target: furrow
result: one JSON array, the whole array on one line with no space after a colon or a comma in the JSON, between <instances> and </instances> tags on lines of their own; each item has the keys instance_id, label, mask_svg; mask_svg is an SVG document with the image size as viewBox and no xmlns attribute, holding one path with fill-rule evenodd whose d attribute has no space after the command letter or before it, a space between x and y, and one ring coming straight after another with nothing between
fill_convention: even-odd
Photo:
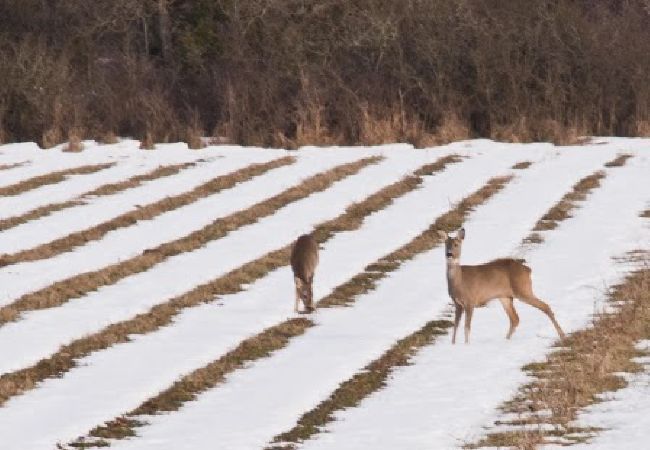
<instances>
[{"instance_id":1,"label":"furrow","mask_svg":"<svg viewBox=\"0 0 650 450\"><path fill-rule=\"evenodd\" d=\"M0 377L0 402L4 403L8 398L34 386L35 382L54 376L59 375L74 366L74 360L89 353L109 346L117 342L124 341L133 333L148 333L169 322L179 310L208 300L214 291L231 289L259 273L270 269L269 265L274 263L275 258L268 256L261 261L253 261L206 285L201 286L187 293L155 307L150 312L139 315L132 319L111 325L99 332L76 341L60 349L55 355L40 361L34 366L11 373L6 373ZM307 197L312 194L326 189L336 182L354 174L367 165L378 162L378 158L372 157L339 166L314 176L274 197L257 204L246 210L235 213L210 225L208 229L194 236L194 240L184 242L185 248L198 248L209 241L211 236L214 240L247 224L254 223L261 218L269 215L286 205ZM171 255L167 248L175 249L184 248L177 244L164 244L160 250L150 252L137 258L147 257L146 261ZM106 280L108 275L100 273L97 280ZM287 248L283 248L273 254L283 254ZM237 278L244 276L244 281Z\"/></svg>"},{"instance_id":2,"label":"furrow","mask_svg":"<svg viewBox=\"0 0 650 450\"><path fill-rule=\"evenodd\" d=\"M312 226L315 219L317 223L338 210L343 213L350 200L341 203L343 193L354 193L353 199L364 198L374 192L390 179L397 180L420 165L423 158L419 152L415 152L410 156L406 154L397 156L391 161L364 170L363 175L339 182L329 190L304 200L299 208L289 208L280 220L276 220L277 226L269 223L259 227L255 234L266 231L267 236L271 230L283 230L282 236L276 236L276 242L288 244L296 233L293 229L286 230L288 223L299 227ZM123 341L134 332L133 326L140 327L143 333L149 328L154 330L168 323L176 314L173 310L178 310L213 300L215 295L235 292L241 288L241 284L251 282L275 268L286 265L286 254L288 247L284 247L279 251L273 251L257 261L246 265L174 299L161 307L157 307L133 321L129 321L93 336L104 341L103 348L112 345L117 340L110 335L117 336L119 341ZM341 228L353 227L376 207L381 207L392 202L392 196L411 189L412 184L408 182L395 185L374 195L371 200L350 206L344 216L335 221L326 220L319 233L323 240ZM231 243L230 247L241 249L241 243L250 241L251 233L242 234L241 239ZM57 356L66 358L70 348L66 347ZM326 210L315 215L313 207L317 206ZM94 345L98 341L83 340L86 345ZM88 353L93 351L93 347L87 347ZM259 247L259 243L253 243L254 248ZM428 170L435 170L433 165ZM190 286L197 283L190 281ZM167 311L173 311L168 316Z\"/></svg>"},{"instance_id":3,"label":"furrow","mask_svg":"<svg viewBox=\"0 0 650 450\"><path fill-rule=\"evenodd\" d=\"M473 344L453 346L445 343L424 347L410 361L408 366L394 370L386 388L370 396L357 407L336 413L336 422L330 423L317 439L304 442L303 448L339 448L343 442L353 442L360 447L393 446L408 442L409 449L429 448L431 441L444 448L454 447L464 442L472 442L472 437L493 413L494 409L525 377L517 368L537 355L544 354L557 337L546 317L538 311L523 307L519 310L522 322L511 342L505 342L499 330L505 333L507 327L501 310L489 308L480 312L473 322ZM611 267L611 257L634 248L640 240L647 242L647 233L638 215L645 200L642 190L629 195L630 188L641 188L648 162L608 171L600 189L593 191L588 200L554 231L548 234L544 245L534 247L527 256L536 282L536 291L551 304L556 315L566 331L579 329L589 322L594 300L602 301L603 293L593 288L621 278L621 270ZM545 327L549 331L540 336L539 327ZM573 255L568 268L566 254ZM610 214L614 205L618 214Z\"/></svg>"},{"instance_id":4,"label":"furrow","mask_svg":"<svg viewBox=\"0 0 650 450\"><path fill-rule=\"evenodd\" d=\"M8 186L0 187L0 197L5 196L15 196L46 185L58 183L73 175L78 175L91 174L108 168L114 165L114 163L103 163L99 164L86 165L58 171L33 177Z\"/></svg>"},{"instance_id":5,"label":"furrow","mask_svg":"<svg viewBox=\"0 0 650 450\"><path fill-rule=\"evenodd\" d=\"M7 254L0 256L0 267L17 263L50 258L59 254L70 251L75 248L100 239L108 233L117 229L131 226L142 220L150 220L164 213L181 207L196 201L205 196L229 189L238 184L275 168L295 162L293 158L285 157L266 163L254 164L229 174L216 177L189 192L165 198L154 203L142 206L93 227L66 236L48 243L12 254ZM9 309L1 308L0 313L0 324L16 316ZM21 298L14 305L17 313L23 310L20 305L25 304Z\"/></svg>"},{"instance_id":6,"label":"furrow","mask_svg":"<svg viewBox=\"0 0 650 450\"><path fill-rule=\"evenodd\" d=\"M207 160L171 176L144 182L139 186L111 195L88 198L83 205L58 211L40 219L27 222L4 231L0 240L0 254L14 254L48 244L70 235L95 227L146 205L155 204L169 197L175 197L180 194L189 192L217 177L228 174L255 163L267 163L279 157L286 156L285 151L272 151L268 152L252 151L239 156L234 151L221 150L212 152ZM122 153L117 153L110 159L122 161L116 167L107 170L114 173L122 168L147 165L157 161L172 163L182 163L190 159L186 153L172 151L155 159L150 153L131 154L124 148ZM43 205L47 198L33 194L41 190L35 190L17 197L5 197L2 202L17 202L10 208L18 215ZM98 187L98 184L93 185L94 180L105 178L106 170L89 177L76 177L72 185L77 186L84 184L88 187L77 191L79 194ZM75 195L70 196L67 192L58 190L52 198L62 201L73 200ZM10 211L3 208L1 216L5 219ZM125 177L109 179L109 181L122 181ZM74 180L68 180L65 184L70 184Z\"/></svg>"},{"instance_id":7,"label":"furrow","mask_svg":"<svg viewBox=\"0 0 650 450\"><path fill-rule=\"evenodd\" d=\"M423 294L436 267L430 267L430 258L443 259L434 254L422 264L414 283L391 281L405 269L395 271L382 281L374 295L372 290L361 296L361 304L350 308L324 308L316 317L321 326L311 329L295 342L269 359L257 362L253 368L233 373L223 390L218 388L202 394L195 404L187 404L177 415L143 417L154 424L137 431L143 438L118 445L125 448L156 447L155 441L174 447L179 443L173 435L192 436L186 446L217 440L232 448L261 446L276 434L291 427L303 412L318 404L313 398L326 398L346 376L340 373L353 374L362 369L365 360L370 362L393 342L424 325L427 321L421 312L430 297ZM512 180L507 189L508 195L497 194L489 203L490 214L481 214L486 205L473 214L470 224L494 216L494 211L512 203L524 188L524 194L545 185L548 175L564 167L567 175L579 175L608 156L603 154L587 165L581 153L569 154L565 157L537 163L525 172L525 178ZM188 335L191 322L194 329L201 327L197 317L205 319L217 330L223 329L222 333L210 332L211 339L220 347L243 328L252 329L243 318L256 316L256 320L269 315L270 305L251 301L247 307L227 314L230 301L212 314L207 306L196 312L197 320L194 324L190 318L175 321L174 331L194 342L201 339L190 339ZM328 291L343 283L349 276L332 285L331 273L350 265L347 261L360 252L356 242L366 240L353 235L341 240L339 250L328 255L324 251L321 260L323 271L317 274L316 297L324 298L318 287L327 284L331 286L319 288ZM435 187L415 203L421 206L424 199L436 198L434 209L440 207L447 194L469 182L461 173L454 172L444 179L445 189ZM247 302L247 298L275 298L292 290L289 283L279 285L276 278L275 285L270 282L252 288L239 298L241 302ZM539 210L520 200L523 225L517 224L514 235L508 238L515 246L540 216ZM405 222L396 217L408 217L410 227L416 216L403 214L391 218L385 217L383 221L392 225L370 234L374 243L405 231ZM219 424L202 428L199 417L214 409L222 411ZM392 256L397 258L426 244L426 240L417 240ZM563 194L554 187L549 192L549 205ZM261 416L268 407L274 410L273 420L269 421ZM372 259L363 265L371 272L377 271ZM558 180L558 186L571 187L572 180ZM169 349L173 342L171 330L164 341ZM273 387L263 393L264 383ZM495 167L487 166L488 173L494 173ZM485 160L476 162L481 167L486 166ZM503 161L502 171L508 167L508 161ZM245 421L240 423L243 414L249 415ZM242 427L243 422L250 425L245 431ZM282 277L290 281L290 275L286 273ZM339 290L336 303L341 305ZM379 344L372 342L381 336ZM393 286L386 291L385 284ZM362 284L359 293L366 290ZM177 355L185 353L172 350ZM402 303L405 296L409 303ZM376 304L380 311L372 309ZM407 261L408 266L416 261ZM576 171L576 167L587 166Z\"/></svg>"},{"instance_id":8,"label":"furrow","mask_svg":"<svg viewBox=\"0 0 650 450\"><path fill-rule=\"evenodd\" d=\"M94 189L79 195L72 199L58 202L50 203L31 209L24 213L5 218L0 220L0 232L12 228L30 221L39 219L47 216L55 212L84 204L86 200L92 197L111 195L136 187L147 181L151 181L160 178L174 175L185 169L195 165L195 161L186 163L176 164L161 166L145 174L134 175L128 179L123 181L107 183Z\"/></svg>"},{"instance_id":9,"label":"furrow","mask_svg":"<svg viewBox=\"0 0 650 450\"><path fill-rule=\"evenodd\" d=\"M155 397L147 401L127 415L109 422L91 432L91 436L96 438L119 437L121 432L125 430L124 424L126 419L133 426L138 424L141 415L151 415L163 411L177 410L184 402L195 399L197 395L223 381L226 374L241 368L244 364L234 366L227 363L235 356L243 362L251 362L267 356L272 352L289 344L289 338L280 346L271 343L263 344L266 335L281 333L293 324L295 319L289 319L244 341L234 353L230 352L217 360L200 369L194 371ZM444 225L450 226L465 215L482 201L495 193L507 182L507 178L500 178L489 181L487 186L461 201L455 209L441 216L424 232L380 261L392 261L396 270L402 262L412 258L419 253L438 243L438 239L435 235L436 227ZM317 307L332 307L331 298L340 298L340 289L336 288L333 293L318 302ZM312 321L302 323L300 335L308 328L315 326ZM356 292L346 289L349 294L348 303L353 302ZM254 351L247 351L251 343L258 343ZM377 263L367 266L373 268ZM370 289L367 283L363 286ZM384 272L383 277L389 273ZM352 280L359 279L355 276Z\"/></svg>"}]
</instances>

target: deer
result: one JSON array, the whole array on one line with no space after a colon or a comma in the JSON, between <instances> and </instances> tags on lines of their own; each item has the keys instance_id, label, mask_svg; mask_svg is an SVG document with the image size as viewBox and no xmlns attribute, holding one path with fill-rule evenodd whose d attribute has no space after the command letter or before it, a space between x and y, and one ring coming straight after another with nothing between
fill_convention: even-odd
<instances>
[{"instance_id":1,"label":"deer","mask_svg":"<svg viewBox=\"0 0 650 450\"><path fill-rule=\"evenodd\" d=\"M318 249L318 244L315 238L310 234L304 234L297 238L292 248L290 262L294 277L296 295L294 311L299 312L299 305L302 300L304 307L304 313L309 313L314 311L313 302L313 281L315 270L319 262Z\"/></svg>"},{"instance_id":2,"label":"deer","mask_svg":"<svg viewBox=\"0 0 650 450\"><path fill-rule=\"evenodd\" d=\"M485 306L490 300L499 299L509 319L510 326L505 339L510 339L519 323L519 318L514 307L515 298L544 312L552 322L560 338L564 339L565 335L555 318L554 314L549 305L538 298L533 292L531 276L532 272L523 259L504 258L498 259L479 265L460 265L460 259L462 244L465 237L465 229L461 228L455 237L451 237L444 231L438 230L438 236L445 241L445 253L447 264L447 270L448 292L455 306L455 317L451 344L455 344L457 330L463 313L465 313L464 331L465 335L465 344L469 343L471 324L474 308Z\"/></svg>"}]
</instances>

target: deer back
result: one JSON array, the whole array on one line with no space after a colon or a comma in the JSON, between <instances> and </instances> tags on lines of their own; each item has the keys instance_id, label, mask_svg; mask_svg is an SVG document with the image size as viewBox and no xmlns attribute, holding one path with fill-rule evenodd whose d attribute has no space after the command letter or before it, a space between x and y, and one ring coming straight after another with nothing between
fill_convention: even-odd
<instances>
[{"instance_id":1,"label":"deer back","mask_svg":"<svg viewBox=\"0 0 650 450\"><path fill-rule=\"evenodd\" d=\"M311 283L318 261L318 244L312 235L306 234L299 237L294 244L290 259L291 265L294 275L306 283Z\"/></svg>"},{"instance_id":2,"label":"deer back","mask_svg":"<svg viewBox=\"0 0 650 450\"><path fill-rule=\"evenodd\" d=\"M484 264L472 266L461 266L463 296L470 300L477 306L484 304L488 301L495 298L516 297L516 298L527 297L531 290L531 270L520 260L505 258L492 261Z\"/></svg>"}]
</instances>

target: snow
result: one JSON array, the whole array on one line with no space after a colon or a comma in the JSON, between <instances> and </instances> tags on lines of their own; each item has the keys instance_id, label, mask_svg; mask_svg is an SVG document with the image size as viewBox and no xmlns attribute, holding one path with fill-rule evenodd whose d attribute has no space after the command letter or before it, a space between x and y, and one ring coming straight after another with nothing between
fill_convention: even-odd
<instances>
[{"instance_id":1,"label":"snow","mask_svg":"<svg viewBox=\"0 0 650 450\"><path fill-rule=\"evenodd\" d=\"M412 153L404 157L395 157L365 168L356 175L337 182L329 189L288 205L271 216L237 230L196 250L171 257L147 271L135 274L51 310L42 310L25 313L23 319L0 327L0 353L7 356L0 361L0 373L8 372L33 363L55 351L58 347L115 322L128 319L170 299L222 275L245 263L290 243L293 238L316 224L340 215L350 203L361 199L379 189L384 183L396 181L424 163L424 154ZM332 152L327 156L320 156L318 166L322 169L361 158L365 153ZM293 172L292 178L268 177L265 185L257 186L259 193L247 192L252 195L276 189L275 180L279 180L288 187L298 182L300 178L309 176L310 170ZM174 283L161 283L160 280L174 280ZM314 166L310 171L318 171Z\"/></svg>"},{"instance_id":2,"label":"snow","mask_svg":"<svg viewBox=\"0 0 650 450\"><path fill-rule=\"evenodd\" d=\"M649 140L607 138L599 145L559 149L548 144L508 145L478 140L423 151L401 146L346 149L304 149L299 152L218 147L196 153L174 145L151 152L136 151L132 141L73 154L38 150L28 144L0 147L0 163L29 160L31 164L0 172L0 186L5 174L30 168L46 173L64 164L52 155L73 155L65 163L85 166L96 159L117 160L115 180L138 168L177 161L207 159L195 168L115 195L110 203L101 198L40 220L42 225L22 234L0 234L0 248L30 248L43 240L37 229L47 229L48 239L75 231L78 222L98 223L149 199L178 194L212 177L252 163L293 153L298 161L190 205L120 230L52 259L6 267L0 270L0 301L6 304L23 294L80 272L101 268L199 228L205 224L271 196L322 170L371 155L383 155L387 159L250 225L241 228L194 251L174 256L152 268L56 308L26 313L18 321L0 327L0 373L17 370L55 352L61 345L133 316L288 243L317 224L341 214L346 207L447 153L460 153L470 157L428 178L421 187L367 218L358 230L337 234L323 246L315 287L315 299L320 299L375 260L406 243L457 202L492 177L512 173L516 178L469 217L463 262L468 264L508 255L525 256L534 270L534 284L539 296L550 303L566 332L584 327L607 285L620 279L627 269L610 258L650 244L647 222L637 214L648 206ZM152 423L137 430L139 437L111 443L115 449L198 448L217 445L227 449L260 448L277 434L291 428L298 418L401 338L449 311L443 254L438 247L411 260L380 282L376 290L358 298L352 307L320 310L312 317L316 325L271 356L230 374L224 382L172 413L145 418ZM88 356L60 378L47 380L0 407L0 435L7 448L50 449L87 433L93 427L133 409L186 374L222 356L245 339L294 315L291 271L286 266L249 285L246 291L182 311L169 326ZM557 335L545 315L525 305L517 307L522 321L511 342L504 341L508 321L497 304L475 313L471 344L451 346L445 335L418 353L412 366L397 369L385 389L370 396L359 407L337 413L338 420L304 446L308 448L454 448L477 435L498 416L496 408L527 379L519 367L546 354ZM542 214L565 194L577 180L597 170L622 151L637 154L625 167L607 169L607 177L574 215L545 236L544 244L529 248L518 246ZM82 183L101 183L90 176L78 176L41 190L70 199L86 190ZM508 168L524 159L536 162L523 172ZM25 207L40 201L36 195L24 193ZM625 420L613 421L616 429L625 429Z\"/></svg>"},{"instance_id":3,"label":"snow","mask_svg":"<svg viewBox=\"0 0 650 450\"><path fill-rule=\"evenodd\" d=\"M538 311L523 305L518 310L522 321L511 342L502 340L508 325L503 312L496 306L476 313L472 328L472 344L452 346L447 338L425 349L415 357L413 365L396 371L385 389L366 399L359 407L338 413L336 421L314 440L304 445L306 449L343 448L430 448L433 442L437 448L453 448L475 439L483 426L494 422L497 406L511 396L525 379L520 367L543 356L556 338L548 319ZM602 187L593 193L582 209L577 211L574 218L561 224L559 228L545 235L546 242L526 255L533 272L534 282L538 295L550 303L565 332L571 332L586 325L596 302L604 300L603 287L619 281L622 275L618 267L612 264L612 257L637 248L647 248L650 241L647 227L638 215L646 204L648 194L644 188L650 168L650 161L645 156L634 159L628 166L609 171ZM467 239L465 245L470 249L473 241Z\"/></svg>"},{"instance_id":4,"label":"snow","mask_svg":"<svg viewBox=\"0 0 650 450\"><path fill-rule=\"evenodd\" d=\"M597 434L595 438L586 443L572 446L574 450L617 450L623 448L643 449L647 447L650 427L650 356L642 356L634 359L644 367L640 373L628 375L628 386L609 395L601 402L589 407L579 415L576 425L581 426L588 426L604 428L605 430ZM640 351L650 354L650 340L639 341L637 346ZM545 445L544 450L560 449L560 447L553 445Z\"/></svg>"},{"instance_id":5,"label":"snow","mask_svg":"<svg viewBox=\"0 0 650 450\"><path fill-rule=\"evenodd\" d=\"M30 221L3 232L0 241L0 253L12 253L47 243L72 233L92 227L141 206L161 200L169 196L188 191L216 177L242 168L256 162L263 162L273 159L275 152L248 152L233 158L223 157L223 152L214 152L207 161L182 171L173 177L165 177L145 182L139 186L113 195L97 197L80 206L65 209L51 214L38 220Z\"/></svg>"},{"instance_id":6,"label":"snow","mask_svg":"<svg viewBox=\"0 0 650 450\"><path fill-rule=\"evenodd\" d=\"M42 206L53 203L75 200L78 196L91 191L105 184L120 182L134 176L148 173L161 165L178 164L195 161L201 157L200 153L189 154L185 152L170 152L163 158L153 157L150 152L140 152L131 157L119 158L113 166L94 173L87 174L69 175L66 180L55 184L50 184L31 190L20 196L14 196L0 197L0 219L17 216Z\"/></svg>"},{"instance_id":7,"label":"snow","mask_svg":"<svg viewBox=\"0 0 650 450\"><path fill-rule=\"evenodd\" d=\"M203 198L187 205L162 214L150 220L141 221L131 226L117 229L106 234L103 238L52 258L16 264L0 270L0 284L7 286L0 298L0 305L8 304L21 296L83 272L90 272L138 255L145 250L188 235L208 225L214 221L278 194L301 180L346 161L353 155L349 154L348 159L320 157L308 153L293 164L272 170L234 187ZM218 160L219 171L241 168L251 162L247 159L234 161L228 163ZM210 171L216 171L215 167L207 167L205 173L211 178ZM66 227L62 222L55 222L54 227ZM166 187L156 184L147 188L152 189ZM119 195L112 203L120 205ZM77 213L72 211L69 216Z\"/></svg>"},{"instance_id":8,"label":"snow","mask_svg":"<svg viewBox=\"0 0 650 450\"><path fill-rule=\"evenodd\" d=\"M248 370L233 374L226 384L201 397L199 401L189 404L177 414L152 418L154 425L140 430L144 438L124 444L125 448L156 448L156 442L164 442L176 448L194 448L202 442L218 439L230 448L259 448L277 434L290 428L302 413L314 407L341 383L376 358L395 341L424 325L432 316L431 299L446 297L446 285L439 283L439 279L431 277L431 273L444 273L444 260L436 249L408 263L382 283L379 289L359 299L355 307L320 311L317 316L318 327L308 332L270 359L259 362ZM488 239L491 234L498 231L498 223L487 224L486 220L508 205L521 212L521 223L510 229L505 241L519 242L539 216L539 205L533 208L526 198L544 186L550 174L555 174L561 181L556 184L546 201L550 206L580 177L599 167L612 156L609 151L590 155L587 163L583 152L567 152L559 156L549 155L526 171L491 202L481 207L467 224L468 230L477 230L476 241L484 239L492 245L482 249L489 254L502 251L503 240ZM340 237L340 252L323 253L321 260L323 272L330 273L341 264L342 256L358 238L352 234ZM223 410L223 420L207 428L193 425L198 417ZM444 182L443 198L459 190L452 180L463 180L450 170ZM399 227L412 226L413 214L398 216ZM330 285L321 279L316 287L325 285L329 290L347 278L342 277ZM236 324L222 333L221 342L240 327ZM291 289L287 282L283 289L277 289L278 295ZM392 235L385 230L378 230L377 236ZM264 285L259 291L266 294L271 290ZM248 298L255 292L255 286L250 286ZM270 407L274 412L271 418L267 413ZM197 312L197 316L206 317L205 312ZM478 165L485 167L484 162L476 161ZM240 317L250 317L252 311ZM357 249L352 253L359 254L361 249ZM185 436L182 440L172 436ZM447 302L440 302L441 309ZM287 372L286 367L296 368ZM288 272L284 279L290 280Z\"/></svg>"}]
</instances>

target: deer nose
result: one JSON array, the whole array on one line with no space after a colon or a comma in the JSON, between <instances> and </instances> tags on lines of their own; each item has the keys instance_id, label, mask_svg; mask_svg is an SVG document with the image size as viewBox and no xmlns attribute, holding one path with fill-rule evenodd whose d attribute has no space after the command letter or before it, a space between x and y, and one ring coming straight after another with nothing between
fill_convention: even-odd
<instances>
[{"instance_id":1,"label":"deer nose","mask_svg":"<svg viewBox=\"0 0 650 450\"><path fill-rule=\"evenodd\" d=\"M448 257L452 257L452 253L451 252L447 252L446 255Z\"/></svg>"}]
</instances>

